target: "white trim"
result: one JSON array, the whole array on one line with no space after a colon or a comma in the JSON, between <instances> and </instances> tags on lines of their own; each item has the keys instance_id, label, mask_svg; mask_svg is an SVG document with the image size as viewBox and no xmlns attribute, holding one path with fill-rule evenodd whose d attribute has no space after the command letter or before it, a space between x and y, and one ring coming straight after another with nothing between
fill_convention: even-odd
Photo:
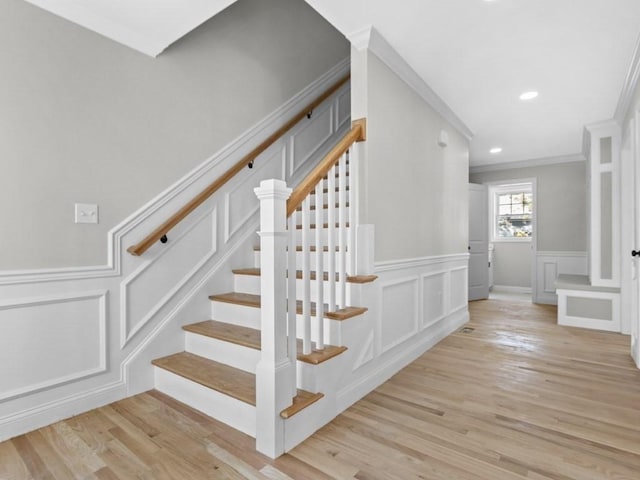
<instances>
[{"instance_id":1,"label":"white trim","mask_svg":"<svg viewBox=\"0 0 640 480\"><path fill-rule=\"evenodd\" d=\"M566 155L533 159L527 160L488 164L474 166L470 166L469 173L473 174L489 172L505 170L521 168L530 168L553 165L568 163L582 162L586 160L586 155L582 153L578 154Z\"/></svg>"},{"instance_id":2,"label":"white trim","mask_svg":"<svg viewBox=\"0 0 640 480\"><path fill-rule=\"evenodd\" d=\"M548 256L577 257L582 257L587 258L587 251L538 251L537 254L538 257Z\"/></svg>"},{"instance_id":3,"label":"white trim","mask_svg":"<svg viewBox=\"0 0 640 480\"><path fill-rule=\"evenodd\" d=\"M621 328L620 315L620 294L608 292L578 290L558 289L558 308L557 312L559 325L592 329L616 332L620 332ZM568 297L577 298L583 298L599 300L609 300L611 303L611 320L583 317L571 316L567 314L567 304Z\"/></svg>"},{"instance_id":4,"label":"white trim","mask_svg":"<svg viewBox=\"0 0 640 480\"><path fill-rule=\"evenodd\" d=\"M411 66L386 40L373 26L369 26L347 35L347 38L358 51L367 48L403 80L437 112L470 142L474 134L449 106L443 99L439 97Z\"/></svg>"},{"instance_id":5,"label":"white trim","mask_svg":"<svg viewBox=\"0 0 640 480\"><path fill-rule=\"evenodd\" d=\"M126 397L126 389L123 381L118 381L87 391L75 394L8 415L0 418L0 442L14 437L43 427L93 408L98 408Z\"/></svg>"},{"instance_id":6,"label":"white trim","mask_svg":"<svg viewBox=\"0 0 640 480\"><path fill-rule=\"evenodd\" d=\"M632 102L640 79L640 35L636 42L636 46L633 55L618 102L613 118L615 119L620 126L622 126L632 106Z\"/></svg>"},{"instance_id":7,"label":"white trim","mask_svg":"<svg viewBox=\"0 0 640 480\"><path fill-rule=\"evenodd\" d=\"M591 149L589 158L590 162L589 189L590 201L589 246L590 253L589 260L589 278L593 286L614 287L620 287L620 181L619 174L621 134L620 127L613 119L588 125L585 127L589 133ZM601 177L603 173L611 173L611 279L602 278L601 205ZM607 164L601 164L601 139L611 137L611 162Z\"/></svg>"},{"instance_id":8,"label":"white trim","mask_svg":"<svg viewBox=\"0 0 640 480\"><path fill-rule=\"evenodd\" d=\"M212 156L125 219L108 233L108 260L107 265L6 271L0 271L0 285L11 285L31 283L111 277L120 275L121 269L120 263L123 252L122 237L147 219L158 210L224 161L230 158L237 158L247 153L261 141L283 125L301 108L309 103L349 71L350 67L350 57L344 59L331 69L298 93L276 110L247 130Z\"/></svg>"},{"instance_id":9,"label":"white trim","mask_svg":"<svg viewBox=\"0 0 640 480\"><path fill-rule=\"evenodd\" d=\"M83 379L107 371L107 309L106 302L109 290L92 291L62 295L56 295L8 300L0 301L0 310L8 310L14 307L40 306L44 305L64 303L93 299L98 300L98 306L99 350L98 355L99 362L96 367L86 370L77 371L57 378L53 378L39 383L0 393L0 401L5 401L17 397L23 396Z\"/></svg>"},{"instance_id":10,"label":"white trim","mask_svg":"<svg viewBox=\"0 0 640 480\"><path fill-rule=\"evenodd\" d=\"M375 263L374 270L375 273L406 269L407 268L420 267L445 263L461 261L467 262L469 257L469 253L463 253L461 254L453 254L436 256L420 257L416 258L386 261Z\"/></svg>"}]
</instances>

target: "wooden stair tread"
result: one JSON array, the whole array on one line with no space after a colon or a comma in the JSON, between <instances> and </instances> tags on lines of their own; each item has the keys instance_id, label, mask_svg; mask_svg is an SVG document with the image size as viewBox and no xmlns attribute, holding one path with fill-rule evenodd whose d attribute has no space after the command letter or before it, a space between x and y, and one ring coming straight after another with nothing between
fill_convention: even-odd
<instances>
[{"instance_id":1,"label":"wooden stair tread","mask_svg":"<svg viewBox=\"0 0 640 480\"><path fill-rule=\"evenodd\" d=\"M254 349L259 350L261 346L261 332L256 329L241 326L213 320L209 320L193 324L182 326L183 330L208 337L217 339L238 345Z\"/></svg>"},{"instance_id":2,"label":"wooden stair tread","mask_svg":"<svg viewBox=\"0 0 640 480\"><path fill-rule=\"evenodd\" d=\"M256 382L255 375L187 352L182 352L158 359L152 361L152 364L209 388L254 406L256 405ZM298 389L291 405L280 413L281 417L285 419L289 418L320 399L325 395L321 393L313 393Z\"/></svg>"},{"instance_id":3,"label":"wooden stair tread","mask_svg":"<svg viewBox=\"0 0 640 480\"><path fill-rule=\"evenodd\" d=\"M158 359L152 361L152 364L204 386L254 406L256 405L256 389L255 375L187 352L182 352Z\"/></svg>"},{"instance_id":4,"label":"wooden stair tread","mask_svg":"<svg viewBox=\"0 0 640 480\"><path fill-rule=\"evenodd\" d=\"M187 331L254 349L261 350L261 333L259 330L226 323L214 320L209 320L194 324L183 326L183 329ZM314 350L309 354L302 354L302 340L298 339L297 344L297 359L303 362L316 365L320 364L346 351L348 347L341 347L329 345L325 345L323 350Z\"/></svg>"},{"instance_id":5,"label":"wooden stair tread","mask_svg":"<svg viewBox=\"0 0 640 480\"><path fill-rule=\"evenodd\" d=\"M209 296L209 300L236 304L256 308L260 308L260 295L235 292L230 292L223 294L218 294ZM330 319L339 320L345 320L365 313L368 309L365 307L356 307L348 306L333 312L328 312L325 305L325 317ZM302 314L302 302L297 300L297 313ZM311 302L311 315L315 317L315 302Z\"/></svg>"},{"instance_id":6,"label":"wooden stair tread","mask_svg":"<svg viewBox=\"0 0 640 480\"><path fill-rule=\"evenodd\" d=\"M307 392L303 390L297 389L297 396L293 400L293 404L281 412L280 415L282 418L286 419L290 418L312 404L324 397L324 394L320 393L313 393Z\"/></svg>"},{"instance_id":7,"label":"wooden stair tread","mask_svg":"<svg viewBox=\"0 0 640 480\"><path fill-rule=\"evenodd\" d=\"M368 283L372 282L378 278L376 275L358 275L354 276L347 276L346 282L353 283L361 284ZM260 268L246 268L242 269L234 269L232 273L240 275L260 276ZM296 272L296 279L302 279L302 271L298 270ZM312 270L311 275L311 280L316 280L316 272ZM328 272L324 272L323 278L326 282L328 279ZM337 281L338 274L336 274L336 279Z\"/></svg>"}]
</instances>

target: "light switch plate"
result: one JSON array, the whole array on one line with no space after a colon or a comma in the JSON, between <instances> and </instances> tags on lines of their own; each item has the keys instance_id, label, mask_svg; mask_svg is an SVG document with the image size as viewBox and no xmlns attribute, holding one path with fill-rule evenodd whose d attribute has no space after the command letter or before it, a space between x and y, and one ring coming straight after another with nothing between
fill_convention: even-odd
<instances>
[{"instance_id":1,"label":"light switch plate","mask_svg":"<svg viewBox=\"0 0 640 480\"><path fill-rule=\"evenodd\" d=\"M75 224L83 223L98 224L98 206L95 204L91 204L75 203Z\"/></svg>"}]
</instances>

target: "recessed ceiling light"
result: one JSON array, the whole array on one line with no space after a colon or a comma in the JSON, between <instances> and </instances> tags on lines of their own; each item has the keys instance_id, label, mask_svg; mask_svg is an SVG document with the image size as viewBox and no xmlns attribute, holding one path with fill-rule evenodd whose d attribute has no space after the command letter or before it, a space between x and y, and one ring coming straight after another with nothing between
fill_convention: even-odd
<instances>
[{"instance_id":1,"label":"recessed ceiling light","mask_svg":"<svg viewBox=\"0 0 640 480\"><path fill-rule=\"evenodd\" d=\"M500 147L493 147L495 148L491 148L490 151L491 154L497 154L502 152L502 148Z\"/></svg>"},{"instance_id":2,"label":"recessed ceiling light","mask_svg":"<svg viewBox=\"0 0 640 480\"><path fill-rule=\"evenodd\" d=\"M523 93L522 93L519 98L522 100L529 100L533 99L537 97L539 93L536 91L528 91Z\"/></svg>"}]
</instances>

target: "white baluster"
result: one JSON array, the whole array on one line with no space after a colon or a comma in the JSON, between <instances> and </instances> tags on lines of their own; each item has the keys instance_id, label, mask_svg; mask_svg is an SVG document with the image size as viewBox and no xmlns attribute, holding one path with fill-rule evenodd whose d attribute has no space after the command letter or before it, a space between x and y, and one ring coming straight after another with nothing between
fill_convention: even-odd
<instances>
[{"instance_id":1,"label":"white baluster","mask_svg":"<svg viewBox=\"0 0 640 480\"><path fill-rule=\"evenodd\" d=\"M287 263L288 267L287 276L287 332L288 356L290 361L295 365L297 361L297 334L296 321L297 317L296 274L297 267L296 260L296 249L297 243L296 226L296 215L292 214L288 219L288 240ZM297 385L296 370L292 369L293 377L291 382L292 390L292 396L297 395Z\"/></svg>"},{"instance_id":2,"label":"white baluster","mask_svg":"<svg viewBox=\"0 0 640 480\"><path fill-rule=\"evenodd\" d=\"M349 267L348 272L351 275L358 275L356 261L356 235L358 219L357 199L358 189L358 173L359 164L358 149L355 143L349 150L349 170L350 174L348 180L349 215L348 244Z\"/></svg>"},{"instance_id":3,"label":"white baluster","mask_svg":"<svg viewBox=\"0 0 640 480\"><path fill-rule=\"evenodd\" d=\"M303 344L303 354L308 354L312 352L311 335L311 306L310 261L311 234L310 229L310 199L308 195L302 202L302 275L303 293L302 297L303 307L303 322L302 326L303 330L302 334Z\"/></svg>"},{"instance_id":4,"label":"white baluster","mask_svg":"<svg viewBox=\"0 0 640 480\"><path fill-rule=\"evenodd\" d=\"M324 253L323 230L323 206L324 202L323 193L323 182L321 181L316 185L315 192L315 202L316 210L315 215L316 233L315 237L316 257L316 266L315 270L316 278L316 320L315 324L316 336L316 349L320 350L324 349L324 330L323 326L324 312L324 278L323 257Z\"/></svg>"},{"instance_id":5,"label":"white baluster","mask_svg":"<svg viewBox=\"0 0 640 480\"><path fill-rule=\"evenodd\" d=\"M347 246L346 229L347 216L346 205L346 154L339 159L338 170L338 201L339 205L338 210L338 221L339 225L338 230L338 297L338 304L339 308L346 308L346 250Z\"/></svg>"},{"instance_id":6,"label":"white baluster","mask_svg":"<svg viewBox=\"0 0 640 480\"><path fill-rule=\"evenodd\" d=\"M336 281L335 254L336 244L335 240L336 224L335 208L336 200L336 168L334 165L328 173L327 182L328 191L327 200L328 205L327 218L327 227L328 239L327 244L328 248L327 259L328 285L329 290L328 294L327 311L332 312L336 310Z\"/></svg>"}]
</instances>

